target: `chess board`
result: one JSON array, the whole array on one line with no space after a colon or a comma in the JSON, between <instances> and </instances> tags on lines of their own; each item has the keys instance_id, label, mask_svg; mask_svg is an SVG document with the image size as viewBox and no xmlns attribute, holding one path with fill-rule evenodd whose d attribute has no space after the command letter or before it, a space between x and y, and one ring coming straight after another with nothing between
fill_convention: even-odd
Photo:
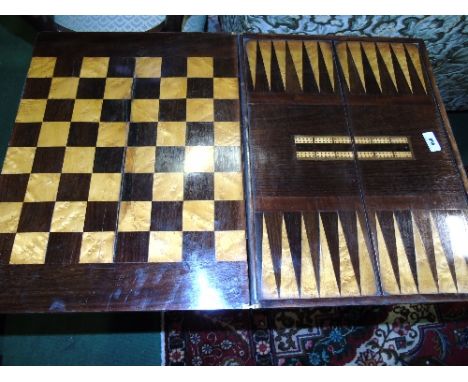
<instances>
[{"instance_id":1,"label":"chess board","mask_svg":"<svg viewBox=\"0 0 468 382\"><path fill-rule=\"evenodd\" d=\"M86 287L101 295L100 288L105 288L110 305L119 305L118 309L180 306L187 308L242 306L247 303L246 242L239 111L239 91L234 37L172 36L149 35L133 38L128 35L47 35L38 42L32 59L19 106L13 134L4 162L1 178L0 215L0 262L13 272L25 270L41 280L33 288L45 288L45 279L53 272L61 272L57 295L81 288L78 273L96 274ZM63 306L64 310L87 309L81 301L57 297L49 302L50 306ZM215 43L223 46L214 53L211 46ZM82 44L81 48L74 51L69 47ZM130 285L119 286L127 277Z\"/></svg>"},{"instance_id":2,"label":"chess board","mask_svg":"<svg viewBox=\"0 0 468 382\"><path fill-rule=\"evenodd\" d=\"M444 109L431 75L423 43L418 40L370 39L254 35L126 33L45 33L37 40L0 177L0 312L97 311L201 309L329 305L455 300L468 298L467 214L466 182Z\"/></svg>"}]
</instances>

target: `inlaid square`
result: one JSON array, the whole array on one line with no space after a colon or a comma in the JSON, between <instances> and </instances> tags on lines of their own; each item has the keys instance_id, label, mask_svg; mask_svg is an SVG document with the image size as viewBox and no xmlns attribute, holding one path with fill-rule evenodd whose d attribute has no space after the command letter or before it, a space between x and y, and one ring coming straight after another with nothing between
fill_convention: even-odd
<instances>
[{"instance_id":1,"label":"inlaid square","mask_svg":"<svg viewBox=\"0 0 468 382\"><path fill-rule=\"evenodd\" d=\"M186 118L187 122L214 122L214 105L212 99L187 99L187 116Z\"/></svg>"},{"instance_id":2,"label":"inlaid square","mask_svg":"<svg viewBox=\"0 0 468 382\"><path fill-rule=\"evenodd\" d=\"M111 100L107 99L103 101L101 116L100 120L104 122L124 122L129 120L131 104L131 100L113 99Z\"/></svg>"},{"instance_id":3,"label":"inlaid square","mask_svg":"<svg viewBox=\"0 0 468 382\"><path fill-rule=\"evenodd\" d=\"M91 231L115 231L117 224L118 202L93 202L89 201L87 205L84 227L84 232Z\"/></svg>"},{"instance_id":4,"label":"inlaid square","mask_svg":"<svg viewBox=\"0 0 468 382\"><path fill-rule=\"evenodd\" d=\"M91 177L91 173L62 173L60 179L57 197L57 201L84 201L88 200L89 189Z\"/></svg>"},{"instance_id":5,"label":"inlaid square","mask_svg":"<svg viewBox=\"0 0 468 382\"><path fill-rule=\"evenodd\" d=\"M91 176L91 180L88 201L118 201L119 199L121 183L121 173L93 173Z\"/></svg>"},{"instance_id":6,"label":"inlaid square","mask_svg":"<svg viewBox=\"0 0 468 382\"><path fill-rule=\"evenodd\" d=\"M79 78L75 77L56 77L52 79L50 90L48 96L43 98L58 99L75 99L77 95L78 86Z\"/></svg>"},{"instance_id":7,"label":"inlaid square","mask_svg":"<svg viewBox=\"0 0 468 382\"><path fill-rule=\"evenodd\" d=\"M70 127L67 144L68 146L87 147L92 147L96 146L99 124L94 122L72 122Z\"/></svg>"},{"instance_id":8,"label":"inlaid square","mask_svg":"<svg viewBox=\"0 0 468 382\"><path fill-rule=\"evenodd\" d=\"M146 146L142 146L138 147L128 147L126 151L125 166L125 171L129 173L153 173L155 169L156 147Z\"/></svg>"},{"instance_id":9,"label":"inlaid square","mask_svg":"<svg viewBox=\"0 0 468 382\"><path fill-rule=\"evenodd\" d=\"M60 174L56 173L37 173L30 175L26 191L25 198L25 202L37 202L56 201L57 194L60 178Z\"/></svg>"},{"instance_id":10,"label":"inlaid square","mask_svg":"<svg viewBox=\"0 0 468 382\"><path fill-rule=\"evenodd\" d=\"M10 141L10 146L23 147L33 147L37 146L39 134L41 129L41 123L15 123Z\"/></svg>"},{"instance_id":11,"label":"inlaid square","mask_svg":"<svg viewBox=\"0 0 468 382\"><path fill-rule=\"evenodd\" d=\"M147 174L141 174L127 173L123 175L122 200L129 201L152 201L153 173Z\"/></svg>"},{"instance_id":12,"label":"inlaid square","mask_svg":"<svg viewBox=\"0 0 468 382\"><path fill-rule=\"evenodd\" d=\"M15 233L17 230L23 203L17 202L0 202L0 233Z\"/></svg>"},{"instance_id":13,"label":"inlaid square","mask_svg":"<svg viewBox=\"0 0 468 382\"><path fill-rule=\"evenodd\" d=\"M122 171L124 154L124 147L97 147L95 157L94 163L93 172L100 173L119 173Z\"/></svg>"},{"instance_id":14,"label":"inlaid square","mask_svg":"<svg viewBox=\"0 0 468 382\"><path fill-rule=\"evenodd\" d=\"M136 78L133 82L133 99L155 99L159 98L160 94L160 78Z\"/></svg>"},{"instance_id":15,"label":"inlaid square","mask_svg":"<svg viewBox=\"0 0 468 382\"><path fill-rule=\"evenodd\" d=\"M215 232L215 245L216 261L246 261L247 257L245 231L241 230L237 230L233 231L219 231Z\"/></svg>"},{"instance_id":16,"label":"inlaid square","mask_svg":"<svg viewBox=\"0 0 468 382\"><path fill-rule=\"evenodd\" d=\"M186 99L177 99L175 100L160 100L159 105L159 121L186 121Z\"/></svg>"},{"instance_id":17,"label":"inlaid square","mask_svg":"<svg viewBox=\"0 0 468 382\"><path fill-rule=\"evenodd\" d=\"M213 127L213 123L207 122L191 122L187 124L186 145L191 146L213 146L213 134L214 132Z\"/></svg>"},{"instance_id":18,"label":"inlaid square","mask_svg":"<svg viewBox=\"0 0 468 382\"><path fill-rule=\"evenodd\" d=\"M136 263L141 262L147 262L148 258L149 244L149 232L118 232L117 237L116 251L114 261L115 263L130 262Z\"/></svg>"},{"instance_id":19,"label":"inlaid square","mask_svg":"<svg viewBox=\"0 0 468 382\"><path fill-rule=\"evenodd\" d=\"M187 146L185 149L185 161L184 172L214 172L214 151L212 146Z\"/></svg>"},{"instance_id":20,"label":"inlaid square","mask_svg":"<svg viewBox=\"0 0 468 382\"><path fill-rule=\"evenodd\" d=\"M240 126L239 122L214 122L214 142L216 146L240 146L241 142L240 135Z\"/></svg>"},{"instance_id":21,"label":"inlaid square","mask_svg":"<svg viewBox=\"0 0 468 382\"><path fill-rule=\"evenodd\" d=\"M35 173L57 173L61 172L64 158L65 148L63 147L40 147L36 149L36 151L33 166L31 171Z\"/></svg>"},{"instance_id":22,"label":"inlaid square","mask_svg":"<svg viewBox=\"0 0 468 382\"><path fill-rule=\"evenodd\" d=\"M205 232L183 232L183 261L186 262L195 263L198 265L214 262L215 260L215 247L214 232L210 231Z\"/></svg>"},{"instance_id":23,"label":"inlaid square","mask_svg":"<svg viewBox=\"0 0 468 382\"><path fill-rule=\"evenodd\" d=\"M131 94L133 79L131 78L106 78L104 97L106 99L131 99Z\"/></svg>"},{"instance_id":24,"label":"inlaid square","mask_svg":"<svg viewBox=\"0 0 468 382\"><path fill-rule=\"evenodd\" d=\"M113 261L115 234L114 232L107 232L85 232L82 237L80 256L79 263L112 263Z\"/></svg>"},{"instance_id":25,"label":"inlaid square","mask_svg":"<svg viewBox=\"0 0 468 382\"><path fill-rule=\"evenodd\" d=\"M159 122L157 128L157 146L185 146L186 126L186 122Z\"/></svg>"},{"instance_id":26,"label":"inlaid square","mask_svg":"<svg viewBox=\"0 0 468 382\"><path fill-rule=\"evenodd\" d=\"M188 78L187 83L187 98L213 98L213 78Z\"/></svg>"},{"instance_id":27,"label":"inlaid square","mask_svg":"<svg viewBox=\"0 0 468 382\"><path fill-rule=\"evenodd\" d=\"M242 173L238 172L226 172L218 173L218 172L214 174L214 194L215 200L243 200L243 192Z\"/></svg>"},{"instance_id":28,"label":"inlaid square","mask_svg":"<svg viewBox=\"0 0 468 382\"><path fill-rule=\"evenodd\" d=\"M31 62L28 73L28 78L40 78L51 77L53 76L56 59L55 57L32 57Z\"/></svg>"},{"instance_id":29,"label":"inlaid square","mask_svg":"<svg viewBox=\"0 0 468 382\"><path fill-rule=\"evenodd\" d=\"M143 201L125 201L121 203L119 215L119 221L118 230L121 232L144 232L149 231L150 227L151 219L151 213L152 203Z\"/></svg>"},{"instance_id":30,"label":"inlaid square","mask_svg":"<svg viewBox=\"0 0 468 382\"><path fill-rule=\"evenodd\" d=\"M101 122L99 125L96 147L122 147L126 145L128 128L126 122Z\"/></svg>"},{"instance_id":31,"label":"inlaid square","mask_svg":"<svg viewBox=\"0 0 468 382\"><path fill-rule=\"evenodd\" d=\"M135 57L111 57L109 62L109 66L107 76L110 77L133 77L134 72L135 68Z\"/></svg>"},{"instance_id":32,"label":"inlaid square","mask_svg":"<svg viewBox=\"0 0 468 382\"><path fill-rule=\"evenodd\" d=\"M16 234L10 259L10 264L44 264L49 234L48 232L30 232L26 233L20 233Z\"/></svg>"},{"instance_id":33,"label":"inlaid square","mask_svg":"<svg viewBox=\"0 0 468 382\"><path fill-rule=\"evenodd\" d=\"M213 57L187 57L187 77L206 78L213 78Z\"/></svg>"},{"instance_id":34,"label":"inlaid square","mask_svg":"<svg viewBox=\"0 0 468 382\"><path fill-rule=\"evenodd\" d=\"M48 99L46 108L44 113L43 120L48 122L51 121L55 121L59 122L61 121L66 122L70 121L72 117L72 113L74 112L74 106L75 100L71 99Z\"/></svg>"},{"instance_id":35,"label":"inlaid square","mask_svg":"<svg viewBox=\"0 0 468 382\"><path fill-rule=\"evenodd\" d=\"M215 172L241 172L241 152L239 146L223 146L221 147L215 147Z\"/></svg>"},{"instance_id":36,"label":"inlaid square","mask_svg":"<svg viewBox=\"0 0 468 382\"><path fill-rule=\"evenodd\" d=\"M29 179L29 174L0 174L0 201L5 202L22 202L24 199Z\"/></svg>"},{"instance_id":37,"label":"inlaid square","mask_svg":"<svg viewBox=\"0 0 468 382\"><path fill-rule=\"evenodd\" d=\"M162 57L136 57L135 76L138 78L148 78L161 77L161 69Z\"/></svg>"},{"instance_id":38,"label":"inlaid square","mask_svg":"<svg viewBox=\"0 0 468 382\"><path fill-rule=\"evenodd\" d=\"M128 146L152 146L156 145L156 141L157 123L130 123L128 138Z\"/></svg>"},{"instance_id":39,"label":"inlaid square","mask_svg":"<svg viewBox=\"0 0 468 382\"><path fill-rule=\"evenodd\" d=\"M155 173L153 177L153 200L158 201L174 201L183 200L184 186L184 174L180 172L172 173L168 172L166 173Z\"/></svg>"},{"instance_id":40,"label":"inlaid square","mask_svg":"<svg viewBox=\"0 0 468 382\"><path fill-rule=\"evenodd\" d=\"M170 77L168 78L161 78L160 83L160 99L183 99L187 97L187 78Z\"/></svg>"},{"instance_id":41,"label":"inlaid square","mask_svg":"<svg viewBox=\"0 0 468 382\"><path fill-rule=\"evenodd\" d=\"M186 57L182 56L166 56L162 58L161 77L187 77L187 61Z\"/></svg>"},{"instance_id":42,"label":"inlaid square","mask_svg":"<svg viewBox=\"0 0 468 382\"><path fill-rule=\"evenodd\" d=\"M239 99L239 94L238 79L236 78L214 78L213 82L214 94L214 99Z\"/></svg>"},{"instance_id":43,"label":"inlaid square","mask_svg":"<svg viewBox=\"0 0 468 382\"><path fill-rule=\"evenodd\" d=\"M66 147L62 171L64 173L90 173L93 171L93 167L95 155L95 147Z\"/></svg>"},{"instance_id":44,"label":"inlaid square","mask_svg":"<svg viewBox=\"0 0 468 382\"><path fill-rule=\"evenodd\" d=\"M70 128L70 122L43 122L41 127L37 144L38 147L55 147L64 146L67 144L68 136Z\"/></svg>"},{"instance_id":45,"label":"inlaid square","mask_svg":"<svg viewBox=\"0 0 468 382\"><path fill-rule=\"evenodd\" d=\"M185 151L184 147L159 147L158 145L156 152L156 172L180 172L184 170L184 163Z\"/></svg>"},{"instance_id":46,"label":"inlaid square","mask_svg":"<svg viewBox=\"0 0 468 382\"><path fill-rule=\"evenodd\" d=\"M82 234L78 232L50 232L45 259L45 264L66 265L76 264L79 262L79 258L81 246Z\"/></svg>"},{"instance_id":47,"label":"inlaid square","mask_svg":"<svg viewBox=\"0 0 468 382\"><path fill-rule=\"evenodd\" d=\"M18 226L18 232L46 232L50 231L51 221L53 213L54 207L54 202L37 202L31 203L25 202L22 207L21 214Z\"/></svg>"},{"instance_id":48,"label":"inlaid square","mask_svg":"<svg viewBox=\"0 0 468 382\"><path fill-rule=\"evenodd\" d=\"M77 99L73 110L72 121L77 122L99 122L100 120L102 105L104 100L98 99Z\"/></svg>"},{"instance_id":49,"label":"inlaid square","mask_svg":"<svg viewBox=\"0 0 468 382\"><path fill-rule=\"evenodd\" d=\"M135 99L131 101L131 119L130 117L131 122L158 122L159 104L159 100Z\"/></svg>"},{"instance_id":50,"label":"inlaid square","mask_svg":"<svg viewBox=\"0 0 468 382\"><path fill-rule=\"evenodd\" d=\"M51 82L51 78L27 78L23 89L22 99L48 99L49 93Z\"/></svg>"},{"instance_id":51,"label":"inlaid square","mask_svg":"<svg viewBox=\"0 0 468 382\"><path fill-rule=\"evenodd\" d=\"M234 201L230 200L226 201L220 201L216 200L215 203L215 230L218 231L241 230L245 230L245 202L242 200Z\"/></svg>"},{"instance_id":52,"label":"inlaid square","mask_svg":"<svg viewBox=\"0 0 468 382\"><path fill-rule=\"evenodd\" d=\"M182 261L182 253L183 239L182 232L178 231L160 231L158 232L151 232L150 235L149 251L148 262L178 262Z\"/></svg>"},{"instance_id":53,"label":"inlaid square","mask_svg":"<svg viewBox=\"0 0 468 382\"><path fill-rule=\"evenodd\" d=\"M20 102L16 118L16 122L42 122L44 118L47 102L47 100L43 99L22 99Z\"/></svg>"},{"instance_id":54,"label":"inlaid square","mask_svg":"<svg viewBox=\"0 0 468 382\"><path fill-rule=\"evenodd\" d=\"M160 202L152 202L151 221L151 231L182 231L182 212L183 202L179 201L164 201Z\"/></svg>"},{"instance_id":55,"label":"inlaid square","mask_svg":"<svg viewBox=\"0 0 468 382\"><path fill-rule=\"evenodd\" d=\"M109 57L84 57L82 61L81 71L80 73L80 77L89 78L103 78L107 77L109 62Z\"/></svg>"},{"instance_id":56,"label":"inlaid square","mask_svg":"<svg viewBox=\"0 0 468 382\"><path fill-rule=\"evenodd\" d=\"M210 231L214 230L214 201L183 201L183 231Z\"/></svg>"},{"instance_id":57,"label":"inlaid square","mask_svg":"<svg viewBox=\"0 0 468 382\"><path fill-rule=\"evenodd\" d=\"M240 117L239 112L239 100L221 99L214 99L214 120L217 122L235 122L239 121Z\"/></svg>"},{"instance_id":58,"label":"inlaid square","mask_svg":"<svg viewBox=\"0 0 468 382\"><path fill-rule=\"evenodd\" d=\"M56 202L54 209L51 226L51 232L83 232L83 229L86 211L87 203L85 202L76 202L64 201L62 202Z\"/></svg>"},{"instance_id":59,"label":"inlaid square","mask_svg":"<svg viewBox=\"0 0 468 382\"><path fill-rule=\"evenodd\" d=\"M198 173L194 172L184 174L184 200L213 200L214 196L214 190L213 173L205 172Z\"/></svg>"},{"instance_id":60,"label":"inlaid square","mask_svg":"<svg viewBox=\"0 0 468 382\"><path fill-rule=\"evenodd\" d=\"M7 150L2 170L2 174L15 174L30 173L32 169L34 161L35 156L36 148L32 147L9 147Z\"/></svg>"},{"instance_id":61,"label":"inlaid square","mask_svg":"<svg viewBox=\"0 0 468 382\"><path fill-rule=\"evenodd\" d=\"M104 78L80 78L79 81L77 93L76 98L79 99L102 99L104 94L106 79Z\"/></svg>"}]
</instances>

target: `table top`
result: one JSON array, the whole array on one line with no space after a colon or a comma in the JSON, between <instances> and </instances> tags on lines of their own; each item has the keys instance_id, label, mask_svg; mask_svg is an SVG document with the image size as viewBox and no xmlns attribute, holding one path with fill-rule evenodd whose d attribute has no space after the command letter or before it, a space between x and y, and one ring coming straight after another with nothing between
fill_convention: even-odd
<instances>
[{"instance_id":1,"label":"table top","mask_svg":"<svg viewBox=\"0 0 468 382\"><path fill-rule=\"evenodd\" d=\"M459 169L460 161L421 41L409 40L168 33L44 33L38 37L0 179L0 311L11 312L215 309L281 306L301 306L465 299L468 291L467 219L466 179Z\"/></svg>"}]
</instances>

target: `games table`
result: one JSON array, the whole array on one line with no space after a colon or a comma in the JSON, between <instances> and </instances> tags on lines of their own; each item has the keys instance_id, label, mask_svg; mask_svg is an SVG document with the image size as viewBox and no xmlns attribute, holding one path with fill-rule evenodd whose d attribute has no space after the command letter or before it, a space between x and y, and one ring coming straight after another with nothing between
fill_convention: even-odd
<instances>
[{"instance_id":1,"label":"games table","mask_svg":"<svg viewBox=\"0 0 468 382\"><path fill-rule=\"evenodd\" d=\"M262 308L267 307L374 304L468 300L467 181L445 111L434 81L424 45L421 40L294 36L162 33L42 33L37 40L0 179L0 312L68 312Z\"/></svg>"}]
</instances>

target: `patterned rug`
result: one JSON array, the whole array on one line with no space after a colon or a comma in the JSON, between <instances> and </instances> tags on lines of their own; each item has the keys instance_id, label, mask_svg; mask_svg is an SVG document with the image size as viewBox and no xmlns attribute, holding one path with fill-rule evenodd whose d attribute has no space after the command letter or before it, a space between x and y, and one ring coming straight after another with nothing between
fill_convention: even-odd
<instances>
[{"instance_id":1,"label":"patterned rug","mask_svg":"<svg viewBox=\"0 0 468 382\"><path fill-rule=\"evenodd\" d=\"M165 349L165 365L468 365L468 302L433 305L400 305L384 307L366 307L213 312L169 313L164 315Z\"/></svg>"}]
</instances>

